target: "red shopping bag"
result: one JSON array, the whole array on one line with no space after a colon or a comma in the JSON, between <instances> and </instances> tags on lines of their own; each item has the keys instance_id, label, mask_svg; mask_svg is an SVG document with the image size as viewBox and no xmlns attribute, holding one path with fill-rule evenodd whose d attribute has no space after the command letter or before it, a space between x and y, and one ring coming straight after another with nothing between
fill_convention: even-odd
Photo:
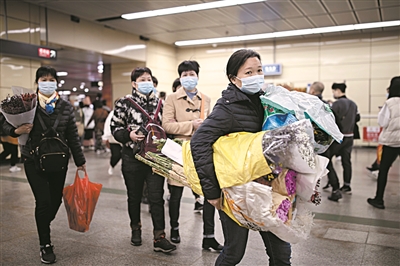
<instances>
[{"instance_id":1,"label":"red shopping bag","mask_svg":"<svg viewBox=\"0 0 400 266\"><path fill-rule=\"evenodd\" d=\"M70 229L80 232L85 232L89 230L89 226L93 216L94 211L102 186L102 184L90 182L86 170L84 178L80 178L77 170L75 179L74 183L64 188L63 193L63 198L65 207L67 212L69 225Z\"/></svg>"}]
</instances>

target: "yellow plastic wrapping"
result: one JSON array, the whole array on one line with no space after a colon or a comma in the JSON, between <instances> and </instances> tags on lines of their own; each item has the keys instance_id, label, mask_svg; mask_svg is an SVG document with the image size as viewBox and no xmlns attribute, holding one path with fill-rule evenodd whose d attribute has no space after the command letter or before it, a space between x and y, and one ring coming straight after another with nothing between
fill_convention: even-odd
<instances>
[{"instance_id":1,"label":"yellow plastic wrapping","mask_svg":"<svg viewBox=\"0 0 400 266\"><path fill-rule=\"evenodd\" d=\"M254 133L240 132L231 134L219 138L213 145L214 153L213 157L216 175L221 188L242 185L272 172L268 165L262 151L262 138L265 132ZM193 191L199 195L203 195L203 193L197 173L194 164L190 148L190 141L184 141L182 147L184 172ZM234 216L227 203L225 197L222 209L229 217L240 225L238 221Z\"/></svg>"}]
</instances>

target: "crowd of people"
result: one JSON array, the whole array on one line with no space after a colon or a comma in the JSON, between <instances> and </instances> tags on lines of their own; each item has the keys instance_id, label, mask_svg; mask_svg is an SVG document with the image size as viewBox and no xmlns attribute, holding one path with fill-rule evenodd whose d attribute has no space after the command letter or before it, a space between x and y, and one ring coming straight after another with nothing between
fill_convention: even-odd
<instances>
[{"instance_id":1,"label":"crowd of people","mask_svg":"<svg viewBox=\"0 0 400 266\"><path fill-rule=\"evenodd\" d=\"M99 94L92 104L88 96L80 103L78 108L60 97L57 92L58 77L55 69L46 65L37 69L35 82L38 105L33 122L14 127L1 116L2 140L4 148L2 159L11 154L11 171L21 170L16 164L15 139L23 134L30 134L28 142L20 146L25 172L35 198L35 217L39 239L41 262L46 263L56 262L50 235L50 224L54 219L61 204L68 165L64 165L57 171L49 173L39 167L33 151L41 141L45 127L53 128L70 150L77 169L85 171L86 165L84 150L92 149L99 154L109 149L111 153L108 175L113 175L116 164L121 160L121 169L127 192L127 208L129 216L131 244L139 247L142 243L142 228L151 226L141 222L141 206L144 192L149 204L152 221L154 251L168 253L175 251L181 240L179 219L183 185L168 178L170 232L169 241L165 230L164 193L165 178L154 172L151 167L136 159L135 155L140 152L146 139L145 125L150 120L161 125L168 137L191 141L193 160L204 195L204 204L199 201L200 196L193 192L196 211L202 210L203 224L202 248L220 252L214 265L235 265L241 262L245 252L249 229L240 226L221 210L221 190L215 173L212 146L220 137L231 133L244 131L255 133L262 130L264 110L259 96L263 93L264 79L260 55L253 50L241 49L231 54L226 67L228 85L212 110L210 97L198 90L200 64L192 59L181 62L178 67L178 77L173 84L172 94L158 94L156 89L158 82L148 67L136 67L131 74L131 90L129 94L116 100L113 110L109 110ZM323 155L329 159L328 187L332 187L332 193L327 199L334 201L341 199L343 193L351 194L351 153L354 141L354 128L360 117L355 103L346 97L346 83L333 83L332 92L336 100L331 107L338 126L344 137L341 143L333 143ZM389 168L400 153L400 76L391 79L388 98L379 115L378 122L384 128L378 141L384 146L380 164L376 197L368 199L368 203L377 208L384 209L384 193ZM271 265L290 265L291 245L270 232L259 231ZM332 156L341 156L344 182L342 187L332 164ZM224 237L223 245L214 237L215 226L214 221L216 208L220 218ZM321 99L324 86L321 82L313 82L309 92ZM14 137L14 145L5 139Z\"/></svg>"}]
</instances>

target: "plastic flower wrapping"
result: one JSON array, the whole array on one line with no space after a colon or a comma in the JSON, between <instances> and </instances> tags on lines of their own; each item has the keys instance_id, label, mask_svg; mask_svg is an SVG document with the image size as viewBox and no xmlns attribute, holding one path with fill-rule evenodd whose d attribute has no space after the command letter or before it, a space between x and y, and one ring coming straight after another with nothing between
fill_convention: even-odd
<instances>
[{"instance_id":1,"label":"plastic flower wrapping","mask_svg":"<svg viewBox=\"0 0 400 266\"><path fill-rule=\"evenodd\" d=\"M327 172L328 159L318 155L322 150L326 150L333 140L341 141L342 137L335 123L333 114L321 104L311 110L305 108L306 104L314 103L316 96L305 95L293 97L281 94L281 97L287 97L292 104L293 111L287 108L275 108L285 100L273 95L276 102L268 98L271 94L267 91L266 95L260 97L263 104L267 98L269 103L263 106L270 109L265 112L264 125L263 131L257 133L239 132L220 137L213 145L214 153L213 157L216 176L223 193L223 201L222 210L232 219L241 226L258 231L271 231L283 240L292 243L296 243L308 237L313 224L313 214L306 208L307 204L319 205L321 199L319 191L320 180ZM159 159L153 154L146 154L145 158L135 155L138 159L151 166L155 172L167 178L171 178L191 188L195 193L203 195L191 153L189 141L185 141L169 150L163 145ZM280 89L275 87L270 89L279 95ZM315 138L319 133L318 142ZM167 139L167 143L174 142Z\"/></svg>"},{"instance_id":2,"label":"plastic flower wrapping","mask_svg":"<svg viewBox=\"0 0 400 266\"><path fill-rule=\"evenodd\" d=\"M7 96L0 104L0 110L3 114L7 121L9 123L16 128L26 123L32 123L35 115L37 103L37 95L31 90L19 87L11 87L14 94L13 96ZM22 134L18 139L19 143L23 145L25 144L28 138L28 134Z\"/></svg>"}]
</instances>

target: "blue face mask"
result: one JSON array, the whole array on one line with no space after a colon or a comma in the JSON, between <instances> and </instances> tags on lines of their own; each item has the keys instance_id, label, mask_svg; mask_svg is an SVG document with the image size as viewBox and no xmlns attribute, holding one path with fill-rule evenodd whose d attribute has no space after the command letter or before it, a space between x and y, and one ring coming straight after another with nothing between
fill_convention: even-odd
<instances>
[{"instance_id":1,"label":"blue face mask","mask_svg":"<svg viewBox=\"0 0 400 266\"><path fill-rule=\"evenodd\" d=\"M190 76L186 76L188 77L184 77L180 78L181 85L188 91L193 91L196 87L198 83L198 77Z\"/></svg>"},{"instance_id":2,"label":"blue face mask","mask_svg":"<svg viewBox=\"0 0 400 266\"><path fill-rule=\"evenodd\" d=\"M153 82L137 82L137 88L140 93L147 95L151 93L152 91L153 93L154 87Z\"/></svg>"},{"instance_id":3,"label":"blue face mask","mask_svg":"<svg viewBox=\"0 0 400 266\"><path fill-rule=\"evenodd\" d=\"M38 82L38 86L39 90L42 94L47 96L51 95L56 91L57 87L57 83L55 82Z\"/></svg>"},{"instance_id":4,"label":"blue face mask","mask_svg":"<svg viewBox=\"0 0 400 266\"><path fill-rule=\"evenodd\" d=\"M242 87L238 89L247 94L252 95L259 92L261 90L262 90L264 83L264 76L262 75L254 75L256 76L252 76L240 79L241 78L236 78L242 81Z\"/></svg>"}]
</instances>

